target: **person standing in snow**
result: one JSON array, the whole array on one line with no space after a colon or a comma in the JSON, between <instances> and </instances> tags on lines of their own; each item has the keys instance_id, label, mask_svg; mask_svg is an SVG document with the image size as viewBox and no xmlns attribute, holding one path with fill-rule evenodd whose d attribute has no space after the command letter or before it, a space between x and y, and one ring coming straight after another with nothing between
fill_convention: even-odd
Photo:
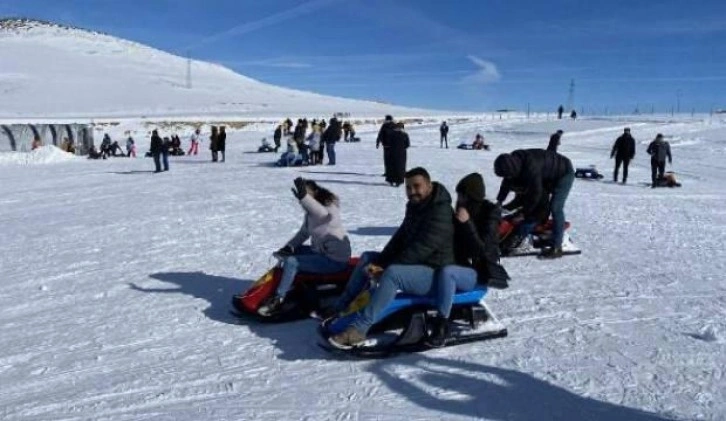
<instances>
[{"instance_id":1,"label":"person standing in snow","mask_svg":"<svg viewBox=\"0 0 726 421\"><path fill-rule=\"evenodd\" d=\"M564 113L564 109L563 105L560 105L557 110L558 118L558 119L562 119L563 113Z\"/></svg>"},{"instance_id":2,"label":"person standing in snow","mask_svg":"<svg viewBox=\"0 0 726 421\"><path fill-rule=\"evenodd\" d=\"M321 146L321 137L320 130L317 124L313 124L311 133L307 139L310 152L309 155L309 165L316 165L321 162L320 152Z\"/></svg>"},{"instance_id":3,"label":"person standing in snow","mask_svg":"<svg viewBox=\"0 0 726 421\"><path fill-rule=\"evenodd\" d=\"M336 165L336 161L335 144L340 140L342 132L341 125L337 119L338 118L334 117L330 119L330 122L324 133L322 134L321 141L325 145L328 158L328 165Z\"/></svg>"},{"instance_id":4,"label":"person standing in snow","mask_svg":"<svg viewBox=\"0 0 726 421\"><path fill-rule=\"evenodd\" d=\"M391 132L395 129L395 124L391 115L386 115L384 122L381 127L378 134L376 142L376 148L378 149L381 145L383 146L384 174L385 177L389 177L390 159L390 153L389 149L390 145L390 136Z\"/></svg>"},{"instance_id":5,"label":"person standing in snow","mask_svg":"<svg viewBox=\"0 0 726 421\"><path fill-rule=\"evenodd\" d=\"M615 158L615 166L613 176L613 181L617 184L619 171L621 163L623 167L623 175L622 182L624 185L627 181L629 163L634 158L636 145L634 139L631 135L629 128L625 128L623 134L617 138L612 148L610 157L611 159Z\"/></svg>"},{"instance_id":6,"label":"person standing in snow","mask_svg":"<svg viewBox=\"0 0 726 421\"><path fill-rule=\"evenodd\" d=\"M198 154L198 150L200 139L200 130L198 127L191 136L190 141L191 139L191 145L187 155L191 156L193 153L193 155L197 155Z\"/></svg>"},{"instance_id":7,"label":"person standing in snow","mask_svg":"<svg viewBox=\"0 0 726 421\"><path fill-rule=\"evenodd\" d=\"M447 149L448 149L448 136L449 128L446 121L443 121L440 127L440 148L444 148L444 144Z\"/></svg>"},{"instance_id":8,"label":"person standing in snow","mask_svg":"<svg viewBox=\"0 0 726 421\"><path fill-rule=\"evenodd\" d=\"M150 143L150 151L154 162L155 168L155 173L161 172L161 157L163 146L163 141L159 135L157 130L153 130Z\"/></svg>"},{"instance_id":9,"label":"person standing in snow","mask_svg":"<svg viewBox=\"0 0 726 421\"><path fill-rule=\"evenodd\" d=\"M261 315L270 316L280 311L287 293L292 286L296 275L300 272L311 274L330 274L343 271L347 268L351 253L351 247L347 232L342 223L340 215L339 199L335 194L320 186L314 181L299 177L294 180L293 192L305 212L302 225L296 234L285 246L273 253L282 263L282 275L276 293L264 302L258 310ZM310 237L311 246L303 245Z\"/></svg>"},{"instance_id":10,"label":"person standing in snow","mask_svg":"<svg viewBox=\"0 0 726 421\"><path fill-rule=\"evenodd\" d=\"M665 141L663 135L659 133L653 141L648 145L647 152L651 157L651 167L652 183L651 187L656 188L659 180L664 178L666 162L666 158L668 159L668 163L672 165L672 157L669 143Z\"/></svg>"},{"instance_id":11,"label":"person standing in snow","mask_svg":"<svg viewBox=\"0 0 726 421\"><path fill-rule=\"evenodd\" d=\"M162 143L162 148L161 152L162 156L163 171L168 171L169 169L169 155L172 144L171 140L167 137L164 137Z\"/></svg>"},{"instance_id":12,"label":"person standing in snow","mask_svg":"<svg viewBox=\"0 0 726 421\"><path fill-rule=\"evenodd\" d=\"M225 162L226 139L226 135L225 126L221 126L219 130L218 139L218 150L221 154L221 162Z\"/></svg>"},{"instance_id":13,"label":"person standing in snow","mask_svg":"<svg viewBox=\"0 0 726 421\"><path fill-rule=\"evenodd\" d=\"M211 127L210 142L210 149L212 156L212 162L218 162L218 140L219 138L218 129L215 125Z\"/></svg>"},{"instance_id":14,"label":"person standing in snow","mask_svg":"<svg viewBox=\"0 0 726 421\"><path fill-rule=\"evenodd\" d=\"M275 130L274 133L273 138L275 146L274 149L275 154L279 149L281 145L282 134L283 130L282 129L282 125L278 125Z\"/></svg>"},{"instance_id":15,"label":"person standing in snow","mask_svg":"<svg viewBox=\"0 0 726 421\"><path fill-rule=\"evenodd\" d=\"M561 143L561 138L563 134L563 130L558 130L553 134L551 136L546 150L549 151L553 152L557 152L558 148Z\"/></svg>"},{"instance_id":16,"label":"person standing in snow","mask_svg":"<svg viewBox=\"0 0 726 421\"><path fill-rule=\"evenodd\" d=\"M136 149L134 140L130 135L126 141L127 157L136 157Z\"/></svg>"},{"instance_id":17,"label":"person standing in snow","mask_svg":"<svg viewBox=\"0 0 726 421\"><path fill-rule=\"evenodd\" d=\"M553 246L543 252L542 256L546 258L557 258L562 257L562 246L565 221L564 206L574 181L574 171L571 161L567 158L559 154L541 149L527 149L525 150L516 150L509 154L501 154L495 159L494 166L495 174L503 178L497 198L497 202L501 205L511 191L523 192L523 204L521 214L512 221L519 225L517 234L521 248L529 245L529 235L536 225L539 218L537 211L544 199L551 194L550 209L553 219Z\"/></svg>"},{"instance_id":18,"label":"person standing in snow","mask_svg":"<svg viewBox=\"0 0 726 421\"><path fill-rule=\"evenodd\" d=\"M407 155L407 150L410 145L409 137L404 130L404 124L399 122L396 125L394 130L389 135L389 141L390 167L385 181L392 186L397 187L403 184L406 171Z\"/></svg>"}]
</instances>

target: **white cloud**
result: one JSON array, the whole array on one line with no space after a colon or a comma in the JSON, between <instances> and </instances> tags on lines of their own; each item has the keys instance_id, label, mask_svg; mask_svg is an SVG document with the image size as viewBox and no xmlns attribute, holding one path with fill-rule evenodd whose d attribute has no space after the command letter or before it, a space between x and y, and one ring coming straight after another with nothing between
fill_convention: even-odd
<instances>
[{"instance_id":1,"label":"white cloud","mask_svg":"<svg viewBox=\"0 0 726 421\"><path fill-rule=\"evenodd\" d=\"M495 64L472 55L468 55L467 58L473 62L478 68L475 73L465 76L462 80L462 82L472 84L486 84L498 81L502 78Z\"/></svg>"}]
</instances>

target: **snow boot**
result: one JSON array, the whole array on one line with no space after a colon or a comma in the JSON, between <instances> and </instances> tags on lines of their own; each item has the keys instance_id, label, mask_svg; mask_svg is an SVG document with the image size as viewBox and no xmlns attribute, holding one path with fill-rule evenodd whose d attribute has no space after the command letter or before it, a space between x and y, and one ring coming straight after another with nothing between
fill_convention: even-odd
<instances>
[{"instance_id":1,"label":"snow boot","mask_svg":"<svg viewBox=\"0 0 726 421\"><path fill-rule=\"evenodd\" d=\"M352 326L349 326L346 330L339 334L329 337L328 340L331 345L337 348L346 350L352 348L366 340L366 336L360 332Z\"/></svg>"},{"instance_id":2,"label":"snow boot","mask_svg":"<svg viewBox=\"0 0 726 421\"><path fill-rule=\"evenodd\" d=\"M430 319L429 323L431 329L425 341L427 345L434 348L443 347L445 346L449 335L449 323L448 319L438 314L436 317Z\"/></svg>"},{"instance_id":3,"label":"snow boot","mask_svg":"<svg viewBox=\"0 0 726 421\"><path fill-rule=\"evenodd\" d=\"M542 252L541 257L544 259L553 259L560 258L563 256L562 247L551 247Z\"/></svg>"},{"instance_id":4,"label":"snow boot","mask_svg":"<svg viewBox=\"0 0 726 421\"><path fill-rule=\"evenodd\" d=\"M269 317L277 313L281 310L283 302L283 298L275 294L264 301L260 307L259 306L258 313L263 316Z\"/></svg>"}]
</instances>

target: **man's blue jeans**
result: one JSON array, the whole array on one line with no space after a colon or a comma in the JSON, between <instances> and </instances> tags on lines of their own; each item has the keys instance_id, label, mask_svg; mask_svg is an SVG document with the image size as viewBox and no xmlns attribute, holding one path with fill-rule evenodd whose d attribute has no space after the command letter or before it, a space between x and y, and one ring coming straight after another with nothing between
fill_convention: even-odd
<instances>
[{"instance_id":1,"label":"man's blue jeans","mask_svg":"<svg viewBox=\"0 0 726 421\"><path fill-rule=\"evenodd\" d=\"M574 172L571 172L560 178L555 187L551 201L551 211L553 219L553 238L555 247L561 247L563 241L565 221L564 206L575 179Z\"/></svg>"},{"instance_id":2,"label":"man's blue jeans","mask_svg":"<svg viewBox=\"0 0 726 421\"><path fill-rule=\"evenodd\" d=\"M328 158L328 165L335 165L336 163L335 142L328 142L327 144L326 142L326 147Z\"/></svg>"},{"instance_id":3,"label":"man's blue jeans","mask_svg":"<svg viewBox=\"0 0 726 421\"><path fill-rule=\"evenodd\" d=\"M370 301L366 307L359 311L356 319L351 325L358 331L365 334L379 318L383 311L395 298L398 291L411 294L424 296L429 295L434 296L436 292L434 280L434 268L422 265L394 265L388 267L380 277L377 288L373 292Z\"/></svg>"}]
</instances>

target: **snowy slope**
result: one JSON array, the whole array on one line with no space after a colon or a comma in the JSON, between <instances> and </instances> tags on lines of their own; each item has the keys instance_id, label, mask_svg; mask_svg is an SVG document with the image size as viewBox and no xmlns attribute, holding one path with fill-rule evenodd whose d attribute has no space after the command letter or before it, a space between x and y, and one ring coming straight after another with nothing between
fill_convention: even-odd
<instances>
[{"instance_id":1,"label":"snowy slope","mask_svg":"<svg viewBox=\"0 0 726 421\"><path fill-rule=\"evenodd\" d=\"M522 420L726 420L726 249L725 189L726 122L682 119L674 121L630 121L638 147L628 186L577 180L565 209L583 255L550 262L522 258L503 261L513 278L510 289L491 294L488 302L509 327L509 338L376 361L337 360L314 345L314 320L281 325L240 324L228 314L230 296L244 289L273 263L269 255L297 230L302 213L288 189L295 176L311 177L338 194L355 253L382 247L404 212L405 192L382 184L381 152L374 147L375 127L361 128L362 143L338 145L338 166L289 169L268 167L274 154L248 154L268 132L244 131L230 135L227 164L211 164L205 156L172 158L170 172L153 176L149 159L76 160L52 165L0 166L0 274L0 417L4 420ZM472 171L482 171L491 197L499 185L491 169L495 154L519 147L544 146L555 127L565 128L561 149L577 165L595 165L610 174L609 148L625 123L613 120L565 122L515 121L479 121L451 126L452 139L469 141L482 130L494 151L439 150L436 126L412 127L408 166L423 165L452 191L459 178ZM659 131L670 137L682 189L650 189L644 186L650 172L644 146Z\"/></svg>"},{"instance_id":2,"label":"snowy slope","mask_svg":"<svg viewBox=\"0 0 726 421\"><path fill-rule=\"evenodd\" d=\"M377 103L326 96L269 85L241 75L219 65L198 61L192 63L193 89L186 89L187 60L140 44L97 33L34 22L19 25L6 20L0 27L0 85L0 118L131 117L223 115L243 117L320 116L328 117L335 112L348 112L356 116L382 116L389 112L399 116L429 115L433 112Z\"/></svg>"}]
</instances>

